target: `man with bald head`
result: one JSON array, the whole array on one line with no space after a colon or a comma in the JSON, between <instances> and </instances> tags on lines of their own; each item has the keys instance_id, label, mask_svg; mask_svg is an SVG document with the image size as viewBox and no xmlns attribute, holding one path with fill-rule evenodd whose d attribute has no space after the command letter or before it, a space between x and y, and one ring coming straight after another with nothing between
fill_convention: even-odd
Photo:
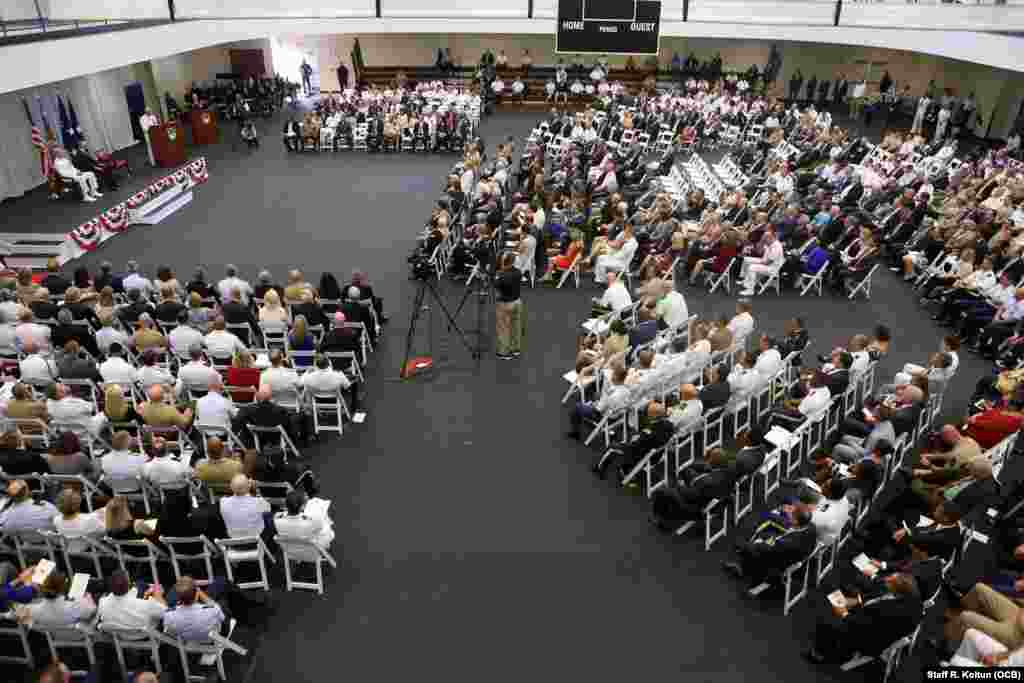
<instances>
[{"instance_id":1,"label":"man with bald head","mask_svg":"<svg viewBox=\"0 0 1024 683\"><path fill-rule=\"evenodd\" d=\"M197 463L195 467L195 476L216 494L222 494L228 491L231 480L237 475L243 473L243 464L239 459L227 456L222 440L216 437L212 437L207 440L206 450L207 458Z\"/></svg>"},{"instance_id":2,"label":"man with bald head","mask_svg":"<svg viewBox=\"0 0 1024 683\"><path fill-rule=\"evenodd\" d=\"M980 456L982 452L978 443L972 438L961 434L955 425L947 424L940 429L940 438L948 450L942 452L928 453L921 454L917 465L913 471L913 477L935 483L940 483L957 478L967 467L972 460Z\"/></svg>"},{"instance_id":3,"label":"man with bald head","mask_svg":"<svg viewBox=\"0 0 1024 683\"><path fill-rule=\"evenodd\" d=\"M26 349L31 342L37 350L49 350L51 331L49 327L35 322L33 312L27 308L22 308L18 315L18 323L15 328L15 337L22 349Z\"/></svg>"},{"instance_id":4,"label":"man with bald head","mask_svg":"<svg viewBox=\"0 0 1024 683\"><path fill-rule=\"evenodd\" d=\"M26 355L19 363L21 381L39 387L52 385L60 374L53 359L42 355L36 341L33 339L24 344L22 348Z\"/></svg>"},{"instance_id":5,"label":"man with bald head","mask_svg":"<svg viewBox=\"0 0 1024 683\"><path fill-rule=\"evenodd\" d=\"M191 408L187 408L183 411L178 410L173 404L165 401L165 394L163 385L152 385L147 392L148 401L141 406L140 415L147 426L156 427L175 427L184 428L191 424L193 417L193 412Z\"/></svg>"},{"instance_id":6,"label":"man with bald head","mask_svg":"<svg viewBox=\"0 0 1024 683\"><path fill-rule=\"evenodd\" d=\"M231 419L237 414L238 410L230 400L223 395L223 379L215 371L209 379L207 387L207 393L195 402L195 421L197 425L221 427L225 429L231 429Z\"/></svg>"},{"instance_id":7,"label":"man with bald head","mask_svg":"<svg viewBox=\"0 0 1024 683\"><path fill-rule=\"evenodd\" d=\"M266 540L272 540L273 534L266 531L273 528L270 503L265 499L254 495L255 487L252 481L244 474L236 474L230 481L231 496L222 497L219 502L222 517L230 536L235 537L241 536L264 535Z\"/></svg>"},{"instance_id":8,"label":"man with bald head","mask_svg":"<svg viewBox=\"0 0 1024 683\"><path fill-rule=\"evenodd\" d=\"M261 385L255 395L255 401L252 405L246 406L239 411L233 422L233 431L237 434L248 434L246 426L250 424L260 427L284 427L293 441L298 440L304 433L302 417L272 402L272 389L267 385Z\"/></svg>"}]
</instances>

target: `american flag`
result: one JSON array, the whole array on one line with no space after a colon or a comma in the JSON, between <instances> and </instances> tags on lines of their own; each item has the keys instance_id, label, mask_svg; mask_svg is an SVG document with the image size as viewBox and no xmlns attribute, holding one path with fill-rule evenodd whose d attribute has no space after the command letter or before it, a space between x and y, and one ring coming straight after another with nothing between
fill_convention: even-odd
<instances>
[{"instance_id":1,"label":"american flag","mask_svg":"<svg viewBox=\"0 0 1024 683\"><path fill-rule=\"evenodd\" d=\"M27 118L30 124L31 131L30 135L32 144L37 150L40 156L41 167L41 171L44 177L48 177L50 170L50 162L47 144L42 131L36 124L27 98L22 98L23 103Z\"/></svg>"}]
</instances>

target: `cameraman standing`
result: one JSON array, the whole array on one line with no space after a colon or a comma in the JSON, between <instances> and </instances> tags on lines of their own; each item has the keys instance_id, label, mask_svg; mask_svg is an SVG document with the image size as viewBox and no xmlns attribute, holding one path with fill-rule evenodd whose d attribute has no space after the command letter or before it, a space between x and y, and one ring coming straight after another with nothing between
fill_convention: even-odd
<instances>
[{"instance_id":1,"label":"cameraman standing","mask_svg":"<svg viewBox=\"0 0 1024 683\"><path fill-rule=\"evenodd\" d=\"M503 359L512 359L520 356L523 335L524 311L520 296L521 288L521 272L514 267L515 255L510 252L504 252L501 257L500 268L495 278L496 304L496 313L495 317L497 357Z\"/></svg>"}]
</instances>

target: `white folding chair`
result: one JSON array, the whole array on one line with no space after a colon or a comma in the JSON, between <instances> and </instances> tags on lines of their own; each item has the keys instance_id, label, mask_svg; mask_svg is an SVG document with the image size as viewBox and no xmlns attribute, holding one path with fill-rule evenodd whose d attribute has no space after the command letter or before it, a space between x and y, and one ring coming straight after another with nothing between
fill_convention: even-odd
<instances>
[{"instance_id":1,"label":"white folding chair","mask_svg":"<svg viewBox=\"0 0 1024 683\"><path fill-rule=\"evenodd\" d=\"M314 392L310 394L315 434L323 432L337 432L339 436L343 434L345 417L349 417L347 405L339 390L332 392Z\"/></svg>"},{"instance_id":2,"label":"white folding chair","mask_svg":"<svg viewBox=\"0 0 1024 683\"><path fill-rule=\"evenodd\" d=\"M245 590L253 588L260 588L266 592L270 589L265 560L268 559L276 565L276 561L262 540L258 535L247 536L233 537L229 539L216 539L216 544L223 554L224 562L228 580L236 584L238 588ZM252 562L258 566L260 577L259 581L240 582L236 581L234 570L235 565Z\"/></svg>"},{"instance_id":3,"label":"white folding chair","mask_svg":"<svg viewBox=\"0 0 1024 683\"><path fill-rule=\"evenodd\" d=\"M796 286L800 288L800 296L804 296L809 291L813 289L817 292L818 296L822 296L822 289L824 280L824 276L828 268L829 262L827 259L816 274L812 275L805 273L801 273Z\"/></svg>"},{"instance_id":4,"label":"white folding chair","mask_svg":"<svg viewBox=\"0 0 1024 683\"><path fill-rule=\"evenodd\" d=\"M729 503L723 499L715 499L706 504L702 511L701 522L704 526L705 536L705 550L708 551L716 540L727 535ZM699 521L691 520L676 529L676 535L681 536L697 525ZM720 517L720 525L716 520Z\"/></svg>"},{"instance_id":5,"label":"white folding chair","mask_svg":"<svg viewBox=\"0 0 1024 683\"><path fill-rule=\"evenodd\" d=\"M161 536L160 540L167 548L176 580L185 575L192 577L199 586L209 585L214 580L213 559L220 555L220 550L204 534L193 537L183 537ZM182 572L181 565L188 562L192 569L188 572ZM205 569L205 577L194 571L196 567Z\"/></svg>"},{"instance_id":6,"label":"white folding chair","mask_svg":"<svg viewBox=\"0 0 1024 683\"><path fill-rule=\"evenodd\" d=\"M226 650L230 650L244 657L249 651L228 638L221 635L216 631L211 630L207 635L209 640L205 641L184 640L167 634L159 634L159 639L165 644L174 648L178 651L185 683L204 683L209 680L209 676L201 673L193 673L190 659L196 657L201 664L207 656L212 658L217 670L220 680L227 680L223 659L223 655ZM234 629L234 620L232 620L229 635Z\"/></svg>"},{"instance_id":7,"label":"white folding chair","mask_svg":"<svg viewBox=\"0 0 1024 683\"><path fill-rule=\"evenodd\" d=\"M737 257L733 257L719 275L707 270L703 271L707 280L710 285L709 293L714 293L721 284L727 293L731 293L732 275L732 271L735 265Z\"/></svg>"},{"instance_id":8,"label":"white folding chair","mask_svg":"<svg viewBox=\"0 0 1024 683\"><path fill-rule=\"evenodd\" d=\"M163 672L160 650L161 641L168 637L152 628L144 630L120 628L101 621L97 627L98 631L109 636L113 643L119 667L123 680L129 680L129 670L126 662L125 651L144 652L151 658L156 673L159 674Z\"/></svg>"},{"instance_id":9,"label":"white folding chair","mask_svg":"<svg viewBox=\"0 0 1024 683\"><path fill-rule=\"evenodd\" d=\"M571 274L574 278L576 287L578 290L580 286L580 261L582 257L582 253L577 253L569 268L563 271L556 288L557 289L561 288Z\"/></svg>"},{"instance_id":10,"label":"white folding chair","mask_svg":"<svg viewBox=\"0 0 1024 683\"><path fill-rule=\"evenodd\" d=\"M330 553L318 545L310 541L281 535L276 535L275 540L281 548L284 564L286 583L286 590L291 591L295 588L313 590L322 595L324 591L323 570L323 564L327 563L333 568L337 569L337 563ZM304 564L314 564L316 578L316 582L305 582L294 579L292 567L293 562L300 566Z\"/></svg>"},{"instance_id":11,"label":"white folding chair","mask_svg":"<svg viewBox=\"0 0 1024 683\"><path fill-rule=\"evenodd\" d=\"M33 625L32 630L42 634L46 640L52 660L70 661L70 659L60 657L60 651L75 650L84 651L89 665L88 669L70 670L71 677L83 677L96 670L97 664L96 651L95 647L98 634L96 630L87 624L79 622L71 628L45 628Z\"/></svg>"},{"instance_id":12,"label":"white folding chair","mask_svg":"<svg viewBox=\"0 0 1024 683\"><path fill-rule=\"evenodd\" d=\"M14 611L0 613L0 640L4 645L0 650L0 662L25 666L30 670L34 670L36 666L34 656L29 643L27 629L18 619ZM20 652L16 653L16 648L9 645L11 639L16 640Z\"/></svg>"},{"instance_id":13,"label":"white folding chair","mask_svg":"<svg viewBox=\"0 0 1024 683\"><path fill-rule=\"evenodd\" d=\"M169 561L169 555L163 550L147 539L135 540L119 540L108 537L103 538L104 543L113 548L116 554L118 562L122 570L131 573L128 569L129 565L146 565L150 569L153 583L159 583L158 561Z\"/></svg>"},{"instance_id":14,"label":"white folding chair","mask_svg":"<svg viewBox=\"0 0 1024 683\"><path fill-rule=\"evenodd\" d=\"M874 274L880 264L876 263L872 267L867 274L850 292L848 296L848 300L852 300L859 294L863 294L866 299L870 300L871 292L871 286Z\"/></svg>"}]
</instances>

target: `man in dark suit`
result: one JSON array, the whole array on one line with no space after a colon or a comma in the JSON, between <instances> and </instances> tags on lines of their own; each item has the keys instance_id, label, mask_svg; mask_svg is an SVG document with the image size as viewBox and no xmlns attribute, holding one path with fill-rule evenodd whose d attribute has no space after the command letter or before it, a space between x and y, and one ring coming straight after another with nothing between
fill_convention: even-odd
<instances>
[{"instance_id":1,"label":"man in dark suit","mask_svg":"<svg viewBox=\"0 0 1024 683\"><path fill-rule=\"evenodd\" d=\"M349 286L346 291L346 298L340 308L350 322L362 322L370 337L371 343L375 344L377 337L373 315L370 311L368 306L361 305L362 294L359 288L355 286Z\"/></svg>"},{"instance_id":2,"label":"man in dark suit","mask_svg":"<svg viewBox=\"0 0 1024 683\"><path fill-rule=\"evenodd\" d=\"M240 324L247 323L254 329L258 329L258 323L250 308L241 302L241 291L238 289L232 289L230 293L230 299L222 303L222 312L226 323L231 324Z\"/></svg>"},{"instance_id":3,"label":"man in dark suit","mask_svg":"<svg viewBox=\"0 0 1024 683\"><path fill-rule=\"evenodd\" d=\"M627 442L611 446L606 453L594 466L595 473L603 479L605 471L611 466L616 466L620 481L650 452L663 447L674 435L674 426L668 418L664 404L652 400L647 406L646 413L649 421L644 428Z\"/></svg>"},{"instance_id":4,"label":"man in dark suit","mask_svg":"<svg viewBox=\"0 0 1024 683\"><path fill-rule=\"evenodd\" d=\"M629 331L629 341L631 348L635 350L640 346L654 340L658 332L658 326L657 321L653 312L645 306L641 306L638 311L639 323Z\"/></svg>"},{"instance_id":5,"label":"man in dark suit","mask_svg":"<svg viewBox=\"0 0 1024 683\"><path fill-rule=\"evenodd\" d=\"M50 301L49 296L49 291L44 288L40 288L36 293L35 299L28 305L37 320L52 320L56 319L58 311L58 306Z\"/></svg>"},{"instance_id":6,"label":"man in dark suit","mask_svg":"<svg viewBox=\"0 0 1024 683\"><path fill-rule=\"evenodd\" d=\"M888 574L871 592L850 596L844 595L842 604L832 606L832 612L819 622L815 630L813 647L805 656L817 663L841 663L846 661L855 653L876 655L900 638L911 633L921 620L922 600L916 579L909 573Z\"/></svg>"},{"instance_id":7,"label":"man in dark suit","mask_svg":"<svg viewBox=\"0 0 1024 683\"><path fill-rule=\"evenodd\" d=\"M92 356L82 351L77 341L71 340L64 345L62 350L58 352L56 357L59 374L62 379L86 379L99 383L103 381L95 361Z\"/></svg>"},{"instance_id":8,"label":"man in dark suit","mask_svg":"<svg viewBox=\"0 0 1024 683\"><path fill-rule=\"evenodd\" d=\"M651 521L658 527L665 530L675 530L688 521L699 520L703 510L712 500L724 498L731 495L737 476L730 460L722 449L714 449L707 454L704 462L695 463L682 471L683 481L677 485L672 483L673 468L670 468L670 485L659 489L651 496Z\"/></svg>"},{"instance_id":9,"label":"man in dark suit","mask_svg":"<svg viewBox=\"0 0 1024 683\"><path fill-rule=\"evenodd\" d=\"M765 514L764 518L748 539L738 542L736 548L737 561L723 563L723 568L736 576L749 582L752 587L781 576L786 568L808 557L816 548L817 538L815 527L810 523L811 513L804 504L784 505L781 509Z\"/></svg>"},{"instance_id":10,"label":"man in dark suit","mask_svg":"<svg viewBox=\"0 0 1024 683\"><path fill-rule=\"evenodd\" d=\"M130 304L117 310L117 314L119 318L126 327L131 328L138 319L141 314L146 313L153 314L154 309L152 304L142 298L140 289L131 289L126 293Z\"/></svg>"},{"instance_id":11,"label":"man in dark suit","mask_svg":"<svg viewBox=\"0 0 1024 683\"><path fill-rule=\"evenodd\" d=\"M309 326L322 326L325 330L328 325L329 321L321 306L315 301L312 292L306 290L302 294L300 303L292 306L292 311L293 317L301 316L305 317Z\"/></svg>"},{"instance_id":12,"label":"man in dark suit","mask_svg":"<svg viewBox=\"0 0 1024 683\"><path fill-rule=\"evenodd\" d=\"M84 325L72 324L72 315L70 310L62 308L57 315L58 324L51 329L51 343L55 349L64 347L68 341L74 340L83 348L94 356L99 355L99 350L94 336L91 330Z\"/></svg>"},{"instance_id":13,"label":"man in dark suit","mask_svg":"<svg viewBox=\"0 0 1024 683\"><path fill-rule=\"evenodd\" d=\"M852 355L846 351L838 351L833 353L831 367L825 371L826 379L826 385L829 389L832 396L841 396L849 386L850 380L850 368L853 362Z\"/></svg>"},{"instance_id":14,"label":"man in dark suit","mask_svg":"<svg viewBox=\"0 0 1024 683\"><path fill-rule=\"evenodd\" d=\"M55 258L49 258L47 265L47 274L40 283L42 287L46 288L50 294L57 296L62 296L71 285L71 281L66 277L60 273L60 266Z\"/></svg>"},{"instance_id":15,"label":"man in dark suit","mask_svg":"<svg viewBox=\"0 0 1024 683\"><path fill-rule=\"evenodd\" d=\"M236 434L247 434L246 425L250 424L260 427L284 427L291 439L295 441L305 437L303 422L300 416L271 401L272 395L269 386L263 386L255 393L255 403L241 409L233 420L232 427ZM249 442L253 443L250 436Z\"/></svg>"},{"instance_id":16,"label":"man in dark suit","mask_svg":"<svg viewBox=\"0 0 1024 683\"><path fill-rule=\"evenodd\" d=\"M60 309L66 309L70 311L74 320L86 320L97 327L99 327L99 321L94 308L87 304L81 302L80 298L81 294L79 289L75 287L69 287L65 293L65 300Z\"/></svg>"},{"instance_id":17,"label":"man in dark suit","mask_svg":"<svg viewBox=\"0 0 1024 683\"><path fill-rule=\"evenodd\" d=\"M728 403L731 393L731 388L724 373L718 365L709 367L705 371L705 384L698 395L703 407L703 412L706 416L710 411L723 407Z\"/></svg>"}]
</instances>

